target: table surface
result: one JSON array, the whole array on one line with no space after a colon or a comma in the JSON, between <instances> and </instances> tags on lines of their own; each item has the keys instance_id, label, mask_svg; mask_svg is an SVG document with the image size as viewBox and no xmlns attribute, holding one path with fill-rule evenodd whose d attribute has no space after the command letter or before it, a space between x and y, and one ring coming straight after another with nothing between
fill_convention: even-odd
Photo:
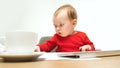
<instances>
[{"instance_id":1,"label":"table surface","mask_svg":"<svg viewBox=\"0 0 120 68\"><path fill-rule=\"evenodd\" d=\"M120 56L110 56L108 57L99 57L102 59L90 60L42 60L27 62L4 62L0 61L0 68L120 68Z\"/></svg>"}]
</instances>

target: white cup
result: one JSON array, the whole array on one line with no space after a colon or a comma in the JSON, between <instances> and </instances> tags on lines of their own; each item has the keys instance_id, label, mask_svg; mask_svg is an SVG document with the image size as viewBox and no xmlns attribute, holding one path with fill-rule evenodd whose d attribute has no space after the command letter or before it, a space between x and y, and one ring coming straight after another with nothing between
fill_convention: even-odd
<instances>
[{"instance_id":1,"label":"white cup","mask_svg":"<svg viewBox=\"0 0 120 68\"><path fill-rule=\"evenodd\" d=\"M37 33L32 32L20 31L16 31L14 32L7 32L6 35L6 51L9 52L34 52L35 46L37 44L37 40L38 36Z\"/></svg>"}]
</instances>

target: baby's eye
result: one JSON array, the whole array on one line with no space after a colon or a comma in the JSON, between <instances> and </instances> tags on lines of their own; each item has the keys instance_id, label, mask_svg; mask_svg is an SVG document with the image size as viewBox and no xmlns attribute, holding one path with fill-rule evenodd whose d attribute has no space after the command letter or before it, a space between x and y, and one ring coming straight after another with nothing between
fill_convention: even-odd
<instances>
[{"instance_id":1,"label":"baby's eye","mask_svg":"<svg viewBox=\"0 0 120 68\"><path fill-rule=\"evenodd\" d=\"M60 24L60 28L61 27L65 24Z\"/></svg>"},{"instance_id":2,"label":"baby's eye","mask_svg":"<svg viewBox=\"0 0 120 68\"><path fill-rule=\"evenodd\" d=\"M56 28L58 27L54 25L55 29Z\"/></svg>"},{"instance_id":3,"label":"baby's eye","mask_svg":"<svg viewBox=\"0 0 120 68\"><path fill-rule=\"evenodd\" d=\"M53 24L56 29L57 25Z\"/></svg>"}]
</instances>

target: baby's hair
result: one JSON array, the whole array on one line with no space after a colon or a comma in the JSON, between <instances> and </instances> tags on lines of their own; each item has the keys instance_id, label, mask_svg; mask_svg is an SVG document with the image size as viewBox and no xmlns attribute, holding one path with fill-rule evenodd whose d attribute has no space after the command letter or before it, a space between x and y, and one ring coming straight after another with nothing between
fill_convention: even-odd
<instances>
[{"instance_id":1,"label":"baby's hair","mask_svg":"<svg viewBox=\"0 0 120 68\"><path fill-rule=\"evenodd\" d=\"M72 6L68 4L67 4L65 5L64 5L60 7L55 11L54 16L55 18L61 11L62 10L66 10L67 11L67 15L70 20L77 19L77 14L76 9Z\"/></svg>"}]
</instances>

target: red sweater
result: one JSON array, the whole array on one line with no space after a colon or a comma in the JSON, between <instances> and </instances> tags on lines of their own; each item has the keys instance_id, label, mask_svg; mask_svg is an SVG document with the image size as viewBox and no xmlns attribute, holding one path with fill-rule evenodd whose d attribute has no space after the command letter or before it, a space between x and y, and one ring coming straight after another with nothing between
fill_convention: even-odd
<instances>
[{"instance_id":1,"label":"red sweater","mask_svg":"<svg viewBox=\"0 0 120 68\"><path fill-rule=\"evenodd\" d=\"M47 43L42 44L38 44L38 46L39 46L41 51L45 51L48 52L52 50L55 46L58 46L57 50L55 51L60 52L79 52L80 50L79 49L80 47L88 44L89 45L92 47L92 50L95 50L93 43L92 43L84 32L76 31L78 32L74 34L66 37L62 37L57 34L56 34L49 40L45 42Z\"/></svg>"}]
</instances>

